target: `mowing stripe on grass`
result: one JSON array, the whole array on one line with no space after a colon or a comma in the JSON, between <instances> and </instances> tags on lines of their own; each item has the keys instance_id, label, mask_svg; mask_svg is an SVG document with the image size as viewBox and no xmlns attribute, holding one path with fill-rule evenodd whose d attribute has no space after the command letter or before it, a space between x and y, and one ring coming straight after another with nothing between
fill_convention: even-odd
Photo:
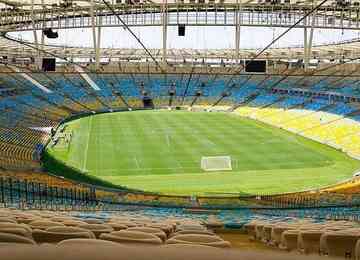
<instances>
[{"instance_id":1,"label":"mowing stripe on grass","mask_svg":"<svg viewBox=\"0 0 360 260\"><path fill-rule=\"evenodd\" d=\"M100 114L77 120L68 123L67 131L75 132L68 153L58 150L54 147L48 147L49 152L71 166L87 170L89 174L117 184L152 191L181 194L202 194L208 192L278 193L299 190L331 184L352 176L353 172L360 168L360 162L352 159L337 150L274 127L249 119L225 113L217 113L174 111L134 111L106 114ZM233 171L226 172L204 173L200 167L201 156L225 156L232 157Z\"/></svg>"}]
</instances>

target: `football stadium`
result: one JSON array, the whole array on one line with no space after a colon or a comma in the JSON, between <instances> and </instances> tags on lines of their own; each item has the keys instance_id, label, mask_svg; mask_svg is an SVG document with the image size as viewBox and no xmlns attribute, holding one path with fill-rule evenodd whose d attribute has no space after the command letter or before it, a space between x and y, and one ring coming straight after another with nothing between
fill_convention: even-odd
<instances>
[{"instance_id":1,"label":"football stadium","mask_svg":"<svg viewBox=\"0 0 360 260\"><path fill-rule=\"evenodd\" d=\"M0 259L12 260L33 259L82 259L87 260L114 259L270 259L360 259L360 2L353 0L0 0L0 162Z\"/></svg>"}]
</instances>

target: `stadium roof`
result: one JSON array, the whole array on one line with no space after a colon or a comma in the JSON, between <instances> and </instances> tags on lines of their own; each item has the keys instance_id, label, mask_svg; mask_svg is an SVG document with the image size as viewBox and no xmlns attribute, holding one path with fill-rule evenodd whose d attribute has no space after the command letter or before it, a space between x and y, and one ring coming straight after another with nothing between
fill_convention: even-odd
<instances>
[{"instance_id":1,"label":"stadium roof","mask_svg":"<svg viewBox=\"0 0 360 260\"><path fill-rule=\"evenodd\" d=\"M348 41L312 47L310 56L319 59L334 59L360 57L360 48L359 39L353 39ZM235 49L206 49L202 50L190 49L167 49L167 55L168 59L178 60L191 58L202 59L233 59L235 56ZM35 56L40 52L29 46L34 46L34 44L28 44L26 45L3 38L0 38L0 55L10 55L23 57L30 56ZM95 52L94 48L84 47L60 46L52 46L46 45L43 49L49 53L53 53L59 56L77 58L90 58L94 56ZM52 0L0 0L0 7L5 8L13 8L23 10L30 10L33 3L35 8L41 11L54 4L60 5L64 1ZM148 55L145 50L141 49L107 48L102 48L100 54L101 58L109 57L123 59L147 59ZM278 48L269 48L259 57L270 59L302 59L304 55L304 49L301 45L300 47ZM240 49L238 57L243 58L253 57L260 51L256 49ZM314 6L321 1L298 1L291 6ZM257 6L263 6L263 3L259 3L259 0L253 0L249 1L237 1L246 5ZM87 7L91 1L84 0L72 1L78 7ZM150 52L155 56L161 56L161 49L151 49ZM336 1L330 0L323 5L333 7ZM101 0L96 0L98 6L105 8ZM352 8L359 13L360 10L358 6L353 6ZM150 2L157 3L161 3L162 1L155 0ZM232 0L225 3L236 3L236 0ZM347 5L340 8L350 8ZM64 13L64 18L69 14ZM46 4L45 8L42 4ZM174 1L167 1L170 3Z\"/></svg>"},{"instance_id":2,"label":"stadium roof","mask_svg":"<svg viewBox=\"0 0 360 260\"><path fill-rule=\"evenodd\" d=\"M335 44L331 44L316 46L312 47L312 57L322 59L337 59L347 57L360 57L360 48L359 39L354 39L353 41L343 42ZM233 59L235 55L234 49L225 49L221 50L215 49L204 49L200 50L192 49L167 49L167 55L169 59L188 59L192 58L203 59ZM37 55L38 51L34 49L15 42L4 39L0 39L0 56L11 55L20 57L24 57ZM94 56L94 48L89 48L62 46L45 46L45 50L48 52L63 56L75 58L88 58ZM303 47L293 48L272 48L267 50L260 58L275 59L303 59ZM133 59L139 59L148 58L147 53L142 49L128 49L104 48L101 52L101 57L108 57L124 59L126 58ZM245 58L254 56L259 51L255 49L240 49L240 57ZM161 56L161 49L150 49L151 53L155 56Z\"/></svg>"},{"instance_id":3,"label":"stadium roof","mask_svg":"<svg viewBox=\"0 0 360 260\"><path fill-rule=\"evenodd\" d=\"M92 0L0 0L0 7L15 7L30 8L33 3L37 8L42 8L41 5L46 5L48 6L54 4L59 4L65 2L71 2L77 5L85 5L89 4ZM297 0L295 1L291 0L290 2L291 4L302 5L314 4L315 5L323 1L320 0ZM244 4L261 4L266 1L256 0L225 0L226 3L238 3L242 2ZM324 4L328 6L332 6L340 1L333 0L329 0ZM146 0L142 2L157 3L163 3L163 0ZM118 0L108 0L106 1L112 4L122 2ZM167 0L166 3L181 2L185 2L187 1ZM97 3L102 3L102 0L93 0ZM216 0L212 2L225 2L223 1L218 1ZM347 0L343 2L348 2Z\"/></svg>"}]
</instances>

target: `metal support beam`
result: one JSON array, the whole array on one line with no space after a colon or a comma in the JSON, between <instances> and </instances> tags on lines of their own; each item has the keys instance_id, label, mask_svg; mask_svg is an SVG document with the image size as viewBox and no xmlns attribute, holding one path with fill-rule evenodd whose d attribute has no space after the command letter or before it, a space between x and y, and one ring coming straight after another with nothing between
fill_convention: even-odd
<instances>
[{"instance_id":1,"label":"metal support beam","mask_svg":"<svg viewBox=\"0 0 360 260\"><path fill-rule=\"evenodd\" d=\"M45 45L44 47L45 43L45 36L43 31L41 31L41 46L42 44L41 49L44 49Z\"/></svg>"},{"instance_id":2,"label":"metal support beam","mask_svg":"<svg viewBox=\"0 0 360 260\"><path fill-rule=\"evenodd\" d=\"M100 58L101 42L101 28L103 27L99 26L97 29L97 39L96 52L95 50L96 55L95 60L96 58L96 68L98 69L100 66ZM101 26L101 17L99 17L99 22Z\"/></svg>"},{"instance_id":3,"label":"metal support beam","mask_svg":"<svg viewBox=\"0 0 360 260\"><path fill-rule=\"evenodd\" d=\"M235 58L237 62L239 62L240 56L240 29L241 29L239 24L235 29L236 29L235 32L236 30L235 35L236 33L235 38Z\"/></svg>"},{"instance_id":4,"label":"metal support beam","mask_svg":"<svg viewBox=\"0 0 360 260\"><path fill-rule=\"evenodd\" d=\"M312 51L313 36L314 30L315 20L316 18L314 14L312 17L312 22L311 26L309 39L307 47L308 48L307 52L308 60L310 59Z\"/></svg>"},{"instance_id":5,"label":"metal support beam","mask_svg":"<svg viewBox=\"0 0 360 260\"><path fill-rule=\"evenodd\" d=\"M162 26L162 19L164 6L172 12L167 12L168 26L176 26L179 24L183 24L187 26L235 26L235 14L240 9L238 5L230 2L226 3L217 3L215 9L213 3L195 5L191 3L179 5L176 1L170 2L167 0L162 0L161 4L130 5L116 5L116 13L124 16L128 27L137 26ZM98 1L92 0L82 0L90 4L89 6L84 5L74 6L70 8L46 8L40 9L34 8L36 13L36 25L40 30L40 27L58 29L85 28L91 28L91 12L95 8L95 14L103 16L103 26L119 26L118 19L113 19L112 13L104 7L110 5L107 0ZM242 18L240 23L242 26L275 27L285 28L290 27L292 23L287 19L279 19L279 14L283 12L289 14L295 20L299 19L301 15L307 12L313 8L314 4L307 3L303 5L284 5L278 6L262 4L258 5L250 4L247 0L243 0L241 10ZM360 30L360 24L356 15L359 11L359 7L354 5L344 8L340 8L336 6L323 5L317 9L316 16L315 28L350 30ZM31 8L25 10L21 9L1 13L1 27L2 31L10 32L15 31L33 30L33 25L31 19ZM304 28L304 23L299 23L294 27L299 28ZM95 6L90 5L91 2L95 2ZM48 22L44 23L44 16Z\"/></svg>"},{"instance_id":6,"label":"metal support beam","mask_svg":"<svg viewBox=\"0 0 360 260\"><path fill-rule=\"evenodd\" d=\"M45 36L43 30L41 32L41 49L44 50L45 40ZM44 0L41 0L42 7L44 8ZM45 17L42 19L45 21ZM45 22L43 22L43 27L45 23Z\"/></svg>"},{"instance_id":7,"label":"metal support beam","mask_svg":"<svg viewBox=\"0 0 360 260\"><path fill-rule=\"evenodd\" d=\"M33 26L33 30L34 40L36 47L38 47L38 39L36 30L35 26L35 22L36 18L35 20L34 9L34 0L32 0L31 3L31 14Z\"/></svg>"},{"instance_id":8,"label":"metal support beam","mask_svg":"<svg viewBox=\"0 0 360 260\"><path fill-rule=\"evenodd\" d=\"M93 38L93 44L95 55L95 69L98 70L100 62L99 61L99 56L101 56L97 54L99 53L98 46L98 42L96 32L96 25L95 10L94 5L95 7L95 1L93 0L91 0L90 5L91 9L90 7L91 22Z\"/></svg>"},{"instance_id":9,"label":"metal support beam","mask_svg":"<svg viewBox=\"0 0 360 260\"><path fill-rule=\"evenodd\" d=\"M307 26L307 17L304 21L304 26L305 24L304 31L304 39L303 37L304 43L304 56L303 60L304 64L304 70L307 71L308 69L308 65L309 63L308 58L308 54L307 56L308 52L307 50L308 48L308 34L306 24Z\"/></svg>"},{"instance_id":10,"label":"metal support beam","mask_svg":"<svg viewBox=\"0 0 360 260\"><path fill-rule=\"evenodd\" d=\"M167 0L163 0L162 9L163 9L162 20L162 29L163 27L162 36L163 43L162 46L162 60L164 64L166 64L167 54L167 26L168 21L167 16Z\"/></svg>"},{"instance_id":11,"label":"metal support beam","mask_svg":"<svg viewBox=\"0 0 360 260\"><path fill-rule=\"evenodd\" d=\"M311 53L313 38L314 29L315 19L316 19L314 14L312 17L311 15L311 24L310 33L308 36L308 32L306 27L304 29L304 68L306 72L308 69ZM307 19L304 21L305 25L307 24Z\"/></svg>"},{"instance_id":12,"label":"metal support beam","mask_svg":"<svg viewBox=\"0 0 360 260\"><path fill-rule=\"evenodd\" d=\"M239 62L240 46L240 33L241 29L240 22L241 9L242 5L242 0L239 1L241 2L238 2L238 10L236 13L236 19L235 24L236 22L235 29L235 58L237 63Z\"/></svg>"},{"instance_id":13,"label":"metal support beam","mask_svg":"<svg viewBox=\"0 0 360 260\"><path fill-rule=\"evenodd\" d=\"M36 25L35 21L36 19L34 13L34 0L32 0L31 3L31 16L33 28L33 34L35 47L38 48L39 46L38 42L38 38L36 29L35 25ZM38 57L40 57L40 52L39 50L37 58ZM41 63L37 63L38 65ZM38 61L40 60L38 59L37 59Z\"/></svg>"}]
</instances>

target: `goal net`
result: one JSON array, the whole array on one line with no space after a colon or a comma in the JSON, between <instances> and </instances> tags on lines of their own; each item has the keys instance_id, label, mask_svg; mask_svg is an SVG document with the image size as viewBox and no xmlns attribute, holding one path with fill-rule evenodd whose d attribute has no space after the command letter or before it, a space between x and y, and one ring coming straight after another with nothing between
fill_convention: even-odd
<instances>
[{"instance_id":1,"label":"goal net","mask_svg":"<svg viewBox=\"0 0 360 260\"><path fill-rule=\"evenodd\" d=\"M232 170L231 159L231 157L229 156L212 156L208 157L202 157L201 160L201 169L205 171L219 171Z\"/></svg>"}]
</instances>

